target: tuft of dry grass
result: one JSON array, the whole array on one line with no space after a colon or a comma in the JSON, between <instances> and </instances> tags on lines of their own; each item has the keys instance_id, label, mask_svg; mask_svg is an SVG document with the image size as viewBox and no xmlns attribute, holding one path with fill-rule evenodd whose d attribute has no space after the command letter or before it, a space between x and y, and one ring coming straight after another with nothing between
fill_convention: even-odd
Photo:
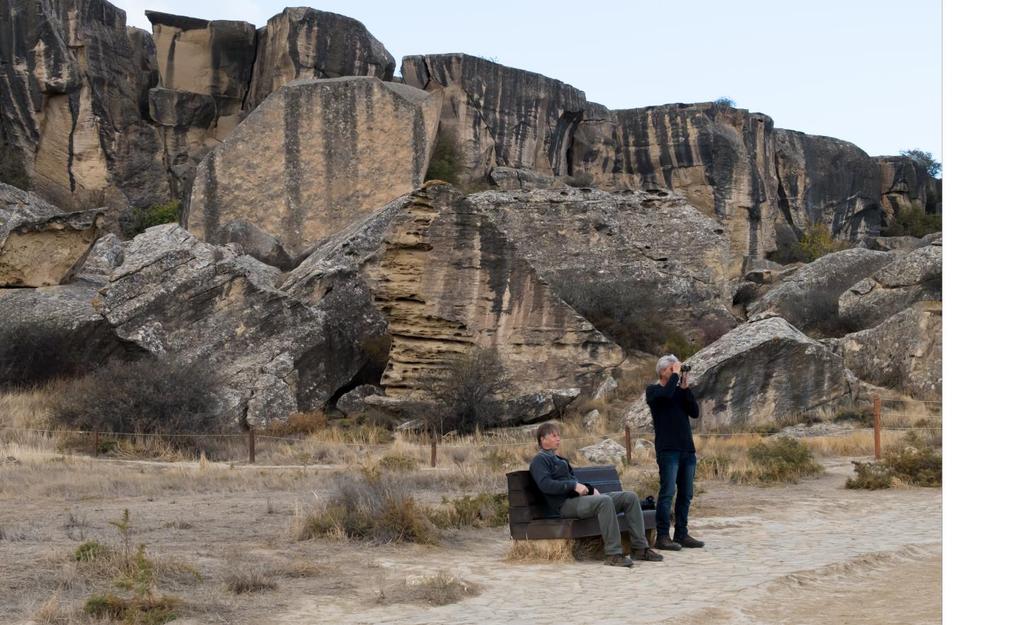
<instances>
[{"instance_id":1,"label":"tuft of dry grass","mask_svg":"<svg viewBox=\"0 0 1024 625\"><path fill-rule=\"evenodd\" d=\"M234 570L230 571L224 578L224 582L228 590L236 594L241 594L258 593L275 590L278 588L277 582L273 580L267 572L258 568L253 568L245 571Z\"/></svg>"},{"instance_id":2,"label":"tuft of dry grass","mask_svg":"<svg viewBox=\"0 0 1024 625\"><path fill-rule=\"evenodd\" d=\"M377 595L377 602L386 605L398 603L419 603L434 606L449 605L480 593L480 587L476 584L465 580L447 570L439 570L437 573L406 578L402 583L389 586L382 578Z\"/></svg>"},{"instance_id":3,"label":"tuft of dry grass","mask_svg":"<svg viewBox=\"0 0 1024 625\"><path fill-rule=\"evenodd\" d=\"M571 562L575 560L573 549L573 541L569 539L529 540L517 540L513 539L505 557L505 561L515 563L548 562Z\"/></svg>"},{"instance_id":4,"label":"tuft of dry grass","mask_svg":"<svg viewBox=\"0 0 1024 625\"><path fill-rule=\"evenodd\" d=\"M75 622L75 611L71 606L63 604L59 590L53 593L34 613L34 622L40 625L68 625Z\"/></svg>"}]
</instances>

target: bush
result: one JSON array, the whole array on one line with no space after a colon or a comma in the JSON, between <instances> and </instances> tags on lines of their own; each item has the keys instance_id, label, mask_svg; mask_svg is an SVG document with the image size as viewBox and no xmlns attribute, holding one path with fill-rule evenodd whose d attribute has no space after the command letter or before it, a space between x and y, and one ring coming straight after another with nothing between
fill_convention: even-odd
<instances>
[{"instance_id":1,"label":"bush","mask_svg":"<svg viewBox=\"0 0 1024 625\"><path fill-rule=\"evenodd\" d=\"M429 518L429 511L417 505L409 490L399 482L385 476L370 480L350 475L338 481L336 492L322 509L306 517L299 531L298 538L303 540L320 537L344 537L378 543L407 542L434 544L438 539L437 529Z\"/></svg>"},{"instance_id":2,"label":"bush","mask_svg":"<svg viewBox=\"0 0 1024 625\"><path fill-rule=\"evenodd\" d=\"M25 325L4 325L0 330L0 390L39 385L63 377L82 375L89 370L80 351L75 349L74 340L67 330L44 325L29 324Z\"/></svg>"},{"instance_id":3,"label":"bush","mask_svg":"<svg viewBox=\"0 0 1024 625\"><path fill-rule=\"evenodd\" d=\"M477 527L498 527L506 525L509 519L509 503L507 493L482 493L477 495L469 495L450 500L443 498L441 508L431 513L431 519L439 528L459 528L468 526Z\"/></svg>"},{"instance_id":4,"label":"bush","mask_svg":"<svg viewBox=\"0 0 1024 625\"><path fill-rule=\"evenodd\" d=\"M912 149L908 150L904 150L899 153L903 156L908 157L914 160L924 167L930 176L935 177L940 175L942 170L942 166L940 162L936 161L931 153L918 149Z\"/></svg>"},{"instance_id":5,"label":"bush","mask_svg":"<svg viewBox=\"0 0 1024 625\"><path fill-rule=\"evenodd\" d=\"M109 559L113 553L110 548L94 540L90 540L81 544L76 549L73 555L73 560L81 562L91 562L104 559Z\"/></svg>"},{"instance_id":6,"label":"bush","mask_svg":"<svg viewBox=\"0 0 1024 625\"><path fill-rule=\"evenodd\" d=\"M873 490L890 488L892 481L892 472L884 463L864 462L854 462L856 477L848 479L845 486L849 489L862 489Z\"/></svg>"},{"instance_id":7,"label":"bush","mask_svg":"<svg viewBox=\"0 0 1024 625\"><path fill-rule=\"evenodd\" d=\"M199 362L188 363L169 357L131 362L114 361L81 378L67 382L53 397L53 419L57 424L71 428L122 433L156 434L163 433L206 433L218 430L215 412L218 403L216 374L210 366ZM181 447L192 447L196 442L186 437L171 438L169 443Z\"/></svg>"},{"instance_id":8,"label":"bush","mask_svg":"<svg viewBox=\"0 0 1024 625\"><path fill-rule=\"evenodd\" d=\"M485 427L495 423L500 413L500 403L497 397L498 393L508 388L509 376L502 363L498 351L494 348L476 347L465 353L449 359L446 370L428 388L433 404L428 410L426 420L428 427L436 438L450 431L469 433L480 427Z\"/></svg>"},{"instance_id":9,"label":"bush","mask_svg":"<svg viewBox=\"0 0 1024 625\"><path fill-rule=\"evenodd\" d=\"M276 582L266 576L262 571L256 569L243 572L232 571L225 578L225 583L228 589L235 594L257 593L272 590L276 590L278 586Z\"/></svg>"},{"instance_id":10,"label":"bush","mask_svg":"<svg viewBox=\"0 0 1024 625\"><path fill-rule=\"evenodd\" d=\"M465 160L454 131L442 125L438 132L425 176L425 180L441 180L457 186L460 182L465 169Z\"/></svg>"},{"instance_id":11,"label":"bush","mask_svg":"<svg viewBox=\"0 0 1024 625\"><path fill-rule=\"evenodd\" d=\"M562 282L556 289L560 296L599 330L624 348L657 354L672 353L683 360L700 350L700 345L691 342L685 335L664 323L665 313L651 295L658 286L653 284L598 282L580 279Z\"/></svg>"},{"instance_id":12,"label":"bush","mask_svg":"<svg viewBox=\"0 0 1024 625\"><path fill-rule=\"evenodd\" d=\"M763 482L797 482L800 477L814 475L823 471L821 465L816 462L808 446L790 437L781 437L764 442L760 442L751 447L748 453L749 458L758 470L758 479Z\"/></svg>"},{"instance_id":13,"label":"bush","mask_svg":"<svg viewBox=\"0 0 1024 625\"><path fill-rule=\"evenodd\" d=\"M285 421L271 423L266 429L266 434L274 436L310 435L324 430L327 426L327 417L323 411L316 410L291 414Z\"/></svg>"},{"instance_id":14,"label":"bush","mask_svg":"<svg viewBox=\"0 0 1024 625\"><path fill-rule=\"evenodd\" d=\"M378 468L383 471L402 472L407 472L416 470L418 466L417 460L413 458L399 455L384 455L378 462Z\"/></svg>"},{"instance_id":15,"label":"bush","mask_svg":"<svg viewBox=\"0 0 1024 625\"><path fill-rule=\"evenodd\" d=\"M166 596L159 597L147 596L140 596L124 599L110 593L89 596L84 606L84 611L88 616L133 625L161 625L177 618L177 611L181 605L181 601L177 598Z\"/></svg>"},{"instance_id":16,"label":"bush","mask_svg":"<svg viewBox=\"0 0 1024 625\"><path fill-rule=\"evenodd\" d=\"M726 97L720 97L714 100L713 104L720 106L734 107L737 105L733 99Z\"/></svg>"},{"instance_id":17,"label":"bush","mask_svg":"<svg viewBox=\"0 0 1024 625\"><path fill-rule=\"evenodd\" d=\"M829 228L824 224L818 223L811 225L798 241L786 244L768 255L770 260L784 264L799 262L808 263L830 253L849 248L850 244L846 241L834 239Z\"/></svg>"},{"instance_id":18,"label":"bush","mask_svg":"<svg viewBox=\"0 0 1024 625\"><path fill-rule=\"evenodd\" d=\"M121 228L126 238L132 238L150 227L168 223L177 223L180 218L181 204L180 200L171 200L164 203L151 205L145 208L134 208L120 219Z\"/></svg>"},{"instance_id":19,"label":"bush","mask_svg":"<svg viewBox=\"0 0 1024 625\"><path fill-rule=\"evenodd\" d=\"M942 216L938 214L926 214L921 207L911 207L897 212L892 222L882 229L881 234L885 236L913 236L919 238L932 233L942 231Z\"/></svg>"},{"instance_id":20,"label":"bush","mask_svg":"<svg viewBox=\"0 0 1024 625\"><path fill-rule=\"evenodd\" d=\"M908 484L919 486L941 486L942 480L942 460L941 455L914 432L909 432L902 440L899 446L886 452L884 461L891 471L894 477Z\"/></svg>"}]
</instances>

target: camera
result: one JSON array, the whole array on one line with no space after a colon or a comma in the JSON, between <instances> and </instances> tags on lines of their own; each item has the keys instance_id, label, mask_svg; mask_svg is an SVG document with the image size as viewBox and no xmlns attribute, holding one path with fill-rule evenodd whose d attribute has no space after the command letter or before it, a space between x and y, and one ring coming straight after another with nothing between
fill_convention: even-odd
<instances>
[{"instance_id":1,"label":"camera","mask_svg":"<svg viewBox=\"0 0 1024 625\"><path fill-rule=\"evenodd\" d=\"M682 365L680 370L683 372L687 372L691 371L691 366L689 365L684 365L686 364Z\"/></svg>"}]
</instances>

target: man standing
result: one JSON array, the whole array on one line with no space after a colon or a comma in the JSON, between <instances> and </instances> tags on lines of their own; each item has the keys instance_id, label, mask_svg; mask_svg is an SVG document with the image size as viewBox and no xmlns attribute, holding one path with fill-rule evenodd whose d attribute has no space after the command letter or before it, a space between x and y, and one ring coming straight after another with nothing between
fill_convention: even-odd
<instances>
[{"instance_id":1,"label":"man standing","mask_svg":"<svg viewBox=\"0 0 1024 625\"><path fill-rule=\"evenodd\" d=\"M625 520L630 534L633 559L648 561L662 561L664 557L650 548L645 536L643 515L638 497L633 491L626 491L601 494L597 489L578 481L569 462L555 453L560 445L560 432L554 423L544 423L538 429L536 435L540 451L532 460L530 466L531 476L541 492L550 510L554 515L569 518L584 518L597 517L602 534L606 557L605 564L613 566L633 567L633 560L627 555L623 555L617 512L625 512Z\"/></svg>"},{"instance_id":2,"label":"man standing","mask_svg":"<svg viewBox=\"0 0 1024 625\"><path fill-rule=\"evenodd\" d=\"M651 410L655 435L655 445L660 481L656 512L657 536L655 547L659 549L674 550L703 547L704 543L690 536L687 529L689 508L692 498L697 459L689 419L700 417L699 405L688 385L687 374L682 370L682 363L673 355L666 355L657 360L656 369L659 382L647 386L646 401ZM669 539L670 511L673 498L677 494L675 508L675 531L673 539Z\"/></svg>"}]
</instances>

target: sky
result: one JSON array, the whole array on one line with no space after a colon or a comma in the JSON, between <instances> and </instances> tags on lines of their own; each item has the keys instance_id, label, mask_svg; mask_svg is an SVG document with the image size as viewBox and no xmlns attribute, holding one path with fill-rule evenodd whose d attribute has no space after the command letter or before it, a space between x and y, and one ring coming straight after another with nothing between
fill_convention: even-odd
<instances>
[{"instance_id":1,"label":"sky","mask_svg":"<svg viewBox=\"0 0 1024 625\"><path fill-rule=\"evenodd\" d=\"M700 102L728 96L741 108L771 115L777 127L830 136L853 142L871 155L895 154L904 149L920 148L941 159L941 6L939 0L859 0L855 2L825 2L818 0L633 1L629 3L589 0L585 3L523 0L514 3L468 2L346 2L311 0L313 8L342 14L360 20L400 63L403 56L428 53L465 52L552 77L585 91L589 100L614 108L631 108L677 102ZM128 24L149 30L146 8L200 18L245 20L259 27L288 5L280 0L227 0L214 3L191 0L111 0L127 12Z\"/></svg>"}]
</instances>

